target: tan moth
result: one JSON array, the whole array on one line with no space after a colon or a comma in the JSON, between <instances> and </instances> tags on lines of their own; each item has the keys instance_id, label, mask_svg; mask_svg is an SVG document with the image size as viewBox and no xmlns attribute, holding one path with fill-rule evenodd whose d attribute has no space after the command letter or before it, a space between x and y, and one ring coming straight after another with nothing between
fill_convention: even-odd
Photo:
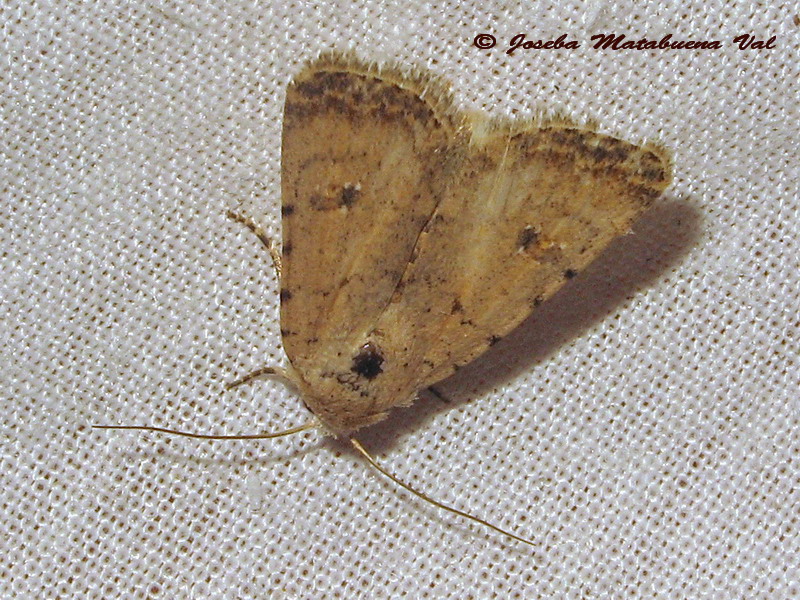
<instances>
[{"instance_id":1,"label":"tan moth","mask_svg":"<svg viewBox=\"0 0 800 600\"><path fill-rule=\"evenodd\" d=\"M243 436L189 436L212 438L266 438L320 427L330 434L349 439L368 461L403 487L442 508L480 522L515 539L530 542L465 513L439 503L410 488L379 467L352 434L383 419L393 407L411 404L420 392L450 375L512 330L569 279L591 262L613 239L629 231L632 223L671 182L668 154L654 145L637 146L557 117L512 124L466 115L455 109L448 87L427 75L363 63L350 56L329 53L306 65L286 90L282 151L282 256L272 251L281 282L280 309L282 341L290 364L286 370L268 367L234 382L231 387L265 374L280 375L294 383L315 419L310 423L279 434ZM271 248L259 227L248 219L235 217L250 227ZM125 427L180 433L157 427Z\"/></svg>"}]
</instances>

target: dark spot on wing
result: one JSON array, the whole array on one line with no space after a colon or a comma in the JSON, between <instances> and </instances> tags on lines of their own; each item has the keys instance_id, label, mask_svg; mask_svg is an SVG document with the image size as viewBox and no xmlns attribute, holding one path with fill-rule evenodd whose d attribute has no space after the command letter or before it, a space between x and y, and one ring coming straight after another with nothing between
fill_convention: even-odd
<instances>
[{"instance_id":1,"label":"dark spot on wing","mask_svg":"<svg viewBox=\"0 0 800 600\"><path fill-rule=\"evenodd\" d=\"M463 306L458 299L455 299L451 307L451 314L460 313L464 312L464 310Z\"/></svg>"},{"instance_id":2,"label":"dark spot on wing","mask_svg":"<svg viewBox=\"0 0 800 600\"><path fill-rule=\"evenodd\" d=\"M289 204L286 204L282 206L281 211L282 216L289 216L293 214L295 210L293 205Z\"/></svg>"},{"instance_id":3,"label":"dark spot on wing","mask_svg":"<svg viewBox=\"0 0 800 600\"><path fill-rule=\"evenodd\" d=\"M666 175L664 170L662 167L646 168L642 173L643 178L649 181L656 182L660 182L666 179Z\"/></svg>"},{"instance_id":4,"label":"dark spot on wing","mask_svg":"<svg viewBox=\"0 0 800 600\"><path fill-rule=\"evenodd\" d=\"M518 236L517 243L518 248L522 250L527 250L530 246L535 244L538 240L539 235L536 229L531 226L527 226L521 230Z\"/></svg>"},{"instance_id":5,"label":"dark spot on wing","mask_svg":"<svg viewBox=\"0 0 800 600\"><path fill-rule=\"evenodd\" d=\"M598 146L589 151L589 154L598 162L602 162L610 156L610 153L602 147Z\"/></svg>"},{"instance_id":6,"label":"dark spot on wing","mask_svg":"<svg viewBox=\"0 0 800 600\"><path fill-rule=\"evenodd\" d=\"M292 297L292 293L287 289L285 288L280 290L280 298L281 302L289 301Z\"/></svg>"},{"instance_id":7,"label":"dark spot on wing","mask_svg":"<svg viewBox=\"0 0 800 600\"><path fill-rule=\"evenodd\" d=\"M340 205L348 207L352 206L357 200L361 193L357 186L350 184L346 184L342 189L340 197Z\"/></svg>"},{"instance_id":8,"label":"dark spot on wing","mask_svg":"<svg viewBox=\"0 0 800 600\"><path fill-rule=\"evenodd\" d=\"M496 335L493 335L488 338L489 347L494 345L502 339L501 337Z\"/></svg>"},{"instance_id":9,"label":"dark spot on wing","mask_svg":"<svg viewBox=\"0 0 800 600\"><path fill-rule=\"evenodd\" d=\"M615 140L605 140L603 145L595 147L589 150L590 156L599 162L617 163L622 162L630 155L626 146Z\"/></svg>"},{"instance_id":10,"label":"dark spot on wing","mask_svg":"<svg viewBox=\"0 0 800 600\"><path fill-rule=\"evenodd\" d=\"M302 94L312 98L321 96L335 92L342 92L353 86L354 81L354 77L348 73L334 72L318 72L311 79L297 84L297 90Z\"/></svg>"},{"instance_id":11,"label":"dark spot on wing","mask_svg":"<svg viewBox=\"0 0 800 600\"><path fill-rule=\"evenodd\" d=\"M574 278L577 274L577 271L573 269L568 269L564 271L564 276L566 279L570 279Z\"/></svg>"},{"instance_id":12,"label":"dark spot on wing","mask_svg":"<svg viewBox=\"0 0 800 600\"><path fill-rule=\"evenodd\" d=\"M367 342L360 350L353 359L351 371L362 377L371 380L378 376L383 371L381 367L385 360L379 348L372 342Z\"/></svg>"},{"instance_id":13,"label":"dark spot on wing","mask_svg":"<svg viewBox=\"0 0 800 600\"><path fill-rule=\"evenodd\" d=\"M357 200L361 194L358 184L347 183L342 185L331 183L324 192L313 193L310 197L310 205L316 210L324 211L335 210L343 207L348 208L352 206Z\"/></svg>"}]
</instances>

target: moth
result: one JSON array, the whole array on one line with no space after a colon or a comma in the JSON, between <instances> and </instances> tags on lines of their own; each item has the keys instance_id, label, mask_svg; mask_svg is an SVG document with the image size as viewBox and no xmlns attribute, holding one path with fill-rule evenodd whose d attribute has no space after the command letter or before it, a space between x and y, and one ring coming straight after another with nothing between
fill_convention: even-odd
<instances>
[{"instance_id":1,"label":"moth","mask_svg":"<svg viewBox=\"0 0 800 600\"><path fill-rule=\"evenodd\" d=\"M654 145L639 146L602 134L561 117L512 123L471 116L457 110L447 86L434 77L393 67L380 67L343 54L326 54L306 65L287 88L284 112L282 151L282 254L274 256L280 275L280 319L283 344L290 366L284 370L269 366L234 382L235 386L263 374L283 375L296 386L315 421L282 434L319 426L336 436L350 439L372 464L411 492L430 500L382 470L353 436L358 430L383 420L392 408L411 404L420 392L472 361L522 322L539 305L598 256L613 239L625 233L671 182L668 153ZM255 222L233 215L257 233L267 245L272 245ZM483 521L433 501L438 505L520 539Z\"/></svg>"},{"instance_id":2,"label":"moth","mask_svg":"<svg viewBox=\"0 0 800 600\"><path fill-rule=\"evenodd\" d=\"M658 148L637 146L572 125L564 119L516 125L471 120L454 109L448 90L431 78L388 68L381 69L344 57L329 54L305 67L288 88L284 113L282 163L283 272L281 279L281 323L283 344L309 410L335 435L346 436L383 419L391 408L412 403L419 391L449 376L503 337L602 251L616 237L629 231L632 223L669 184L668 160Z\"/></svg>"}]
</instances>

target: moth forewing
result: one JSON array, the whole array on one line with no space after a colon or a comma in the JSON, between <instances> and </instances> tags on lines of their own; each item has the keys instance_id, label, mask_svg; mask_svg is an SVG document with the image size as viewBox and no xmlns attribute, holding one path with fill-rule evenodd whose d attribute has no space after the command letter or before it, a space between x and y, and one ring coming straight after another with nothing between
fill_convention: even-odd
<instances>
[{"instance_id":1,"label":"moth forewing","mask_svg":"<svg viewBox=\"0 0 800 600\"><path fill-rule=\"evenodd\" d=\"M282 156L283 274L281 300L281 326L285 351L303 383L306 404L335 433L344 434L381 419L388 408L411 399L417 387L409 381L398 381L384 371L397 363L383 347L374 325L387 307L411 259L420 233L429 221L443 193L452 165L451 145L457 144L459 126L443 88L435 95L432 82L419 79L413 86L401 85L401 75L329 56L306 68L288 88L285 107ZM426 101L419 97L423 85L429 89Z\"/></svg>"}]
</instances>

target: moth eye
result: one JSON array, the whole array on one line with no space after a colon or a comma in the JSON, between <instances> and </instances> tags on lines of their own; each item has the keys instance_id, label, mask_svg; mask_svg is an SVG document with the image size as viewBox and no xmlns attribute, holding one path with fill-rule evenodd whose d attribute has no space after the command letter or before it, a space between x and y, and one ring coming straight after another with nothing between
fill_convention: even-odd
<instances>
[{"instance_id":1,"label":"moth eye","mask_svg":"<svg viewBox=\"0 0 800 600\"><path fill-rule=\"evenodd\" d=\"M353 364L351 371L369 380L373 379L383 372L381 367L385 360L378 346L372 342L368 342L362 346L359 352L353 359Z\"/></svg>"}]
</instances>

